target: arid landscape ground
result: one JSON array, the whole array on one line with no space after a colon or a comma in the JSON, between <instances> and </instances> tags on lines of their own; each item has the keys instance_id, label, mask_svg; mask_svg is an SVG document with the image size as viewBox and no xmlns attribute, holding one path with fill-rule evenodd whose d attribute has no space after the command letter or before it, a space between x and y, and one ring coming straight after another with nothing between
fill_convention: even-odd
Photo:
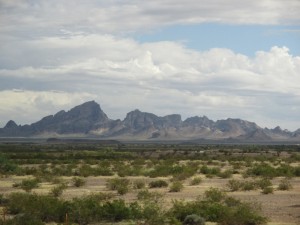
<instances>
[{"instance_id":1,"label":"arid landscape ground","mask_svg":"<svg viewBox=\"0 0 300 225\"><path fill-rule=\"evenodd\" d=\"M300 183L299 170L300 164L298 147L250 146L224 146L165 146L141 145L109 146L111 147L94 145L93 148L100 148L91 150L91 146L51 145L42 146L38 145L9 145L1 144L1 155L6 157L10 163L16 163L20 169L9 173L2 172L0 180L0 192L2 199L14 192L33 193L40 195L51 195L53 188L62 183L67 184L58 198L68 200L96 193L111 194L113 199L123 199L127 203L138 201L138 194L143 190L161 194L161 203L165 209L171 208L174 200L183 200L187 202L200 198L211 188L217 188L227 195L246 202L257 203L261 205L261 213L268 218L268 224L277 225L293 225L300 224ZM271 182L269 186L273 190L269 193L263 193L263 189L254 187L249 190L232 190L229 184L232 180L242 183L257 183L263 179L267 179ZM112 179L125 179L129 181L128 190L124 193L113 190L107 185ZM38 185L27 191L21 184L24 180L31 180L39 178ZM167 181L168 187L151 187L151 182L159 180ZM179 191L170 191L172 184L177 181L183 184ZM286 190L279 190L280 184L283 180L287 180L290 187ZM83 180L82 185L74 186L74 176ZM178 173L167 172L167 167L181 169ZM13 213L6 212L6 219L16 217ZM140 189L133 186L138 181L144 184ZM104 173L105 166L111 174L100 175L95 172ZM138 224L138 222L121 221L120 224ZM197 183L191 184L194 178L199 179ZM115 224L118 222L107 222L107 224ZM64 150L60 151L61 148L68 148L68 151ZM5 204L2 204L2 209L6 208ZM191 172L190 167L196 167ZM54 221L47 224L56 224ZM40 149L37 153L36 149Z\"/></svg>"}]
</instances>

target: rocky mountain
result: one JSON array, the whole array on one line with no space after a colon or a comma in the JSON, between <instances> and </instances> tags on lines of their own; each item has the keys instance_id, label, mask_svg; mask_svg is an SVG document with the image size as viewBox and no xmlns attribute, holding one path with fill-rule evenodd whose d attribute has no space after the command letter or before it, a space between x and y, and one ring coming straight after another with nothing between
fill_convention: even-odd
<instances>
[{"instance_id":1,"label":"rocky mountain","mask_svg":"<svg viewBox=\"0 0 300 225\"><path fill-rule=\"evenodd\" d=\"M300 141L300 129L294 132L283 130L279 127L272 129L262 128L252 122L239 119L230 119L214 121L205 116L201 117L197 116L188 118L183 121L180 115L174 114L161 117L154 114L135 110L128 113L124 120L111 120L102 110L99 104L94 101L89 101L73 108L67 112L62 110L55 114L44 117L40 121L24 126L18 125L12 120L8 121L4 128L0 128L0 137L94 137L107 139L148 140L195 140L199 139L220 140L253 141Z\"/></svg>"}]
</instances>

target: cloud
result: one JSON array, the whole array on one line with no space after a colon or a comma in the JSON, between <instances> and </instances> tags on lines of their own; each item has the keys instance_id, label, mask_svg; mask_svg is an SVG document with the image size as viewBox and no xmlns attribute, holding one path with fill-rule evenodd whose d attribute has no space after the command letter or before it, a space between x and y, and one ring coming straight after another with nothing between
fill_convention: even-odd
<instances>
[{"instance_id":1,"label":"cloud","mask_svg":"<svg viewBox=\"0 0 300 225\"><path fill-rule=\"evenodd\" d=\"M1 118L8 118L13 115L17 116L21 111L23 116L16 120L22 123L32 122L41 117L50 113L55 109L65 109L85 101L94 99L102 105L109 116L113 118L123 118L128 111L137 108L163 115L171 113L181 113L185 117L204 114L215 119L230 117L239 117L257 122L262 125L275 126L274 121L288 126L293 129L300 126L298 122L300 99L300 57L290 55L288 48L275 46L268 51L258 51L254 57L250 57L234 52L229 49L214 48L204 52L197 51L186 47L181 43L167 41L148 43L140 43L128 38L122 38L111 35L91 34L67 34L60 36L53 36L27 41L19 44L23 52L17 54L13 52L7 52L6 57L14 59L13 65L6 64L1 61L0 77L2 81L0 85L2 104L11 99L6 111L3 109ZM266 122L265 118L274 118L273 123ZM20 93L11 89L19 89L26 90ZM285 118L290 118L295 123L287 122ZM30 56L30 51L35 53L34 58ZM58 89L61 93L51 91ZM26 58L26 63L21 59ZM39 103L36 99L41 99ZM46 104L42 102L51 102Z\"/></svg>"},{"instance_id":2,"label":"cloud","mask_svg":"<svg viewBox=\"0 0 300 225\"><path fill-rule=\"evenodd\" d=\"M0 91L0 111L1 125L4 126L7 121L11 119L20 124L28 123L34 122L41 118L50 114L54 114L64 108L67 109L74 106L79 102L83 102L95 98L95 95L87 93L68 93L60 91L32 91L26 90L15 89L11 90L6 90Z\"/></svg>"},{"instance_id":3,"label":"cloud","mask_svg":"<svg viewBox=\"0 0 300 225\"><path fill-rule=\"evenodd\" d=\"M141 43L129 37L132 33L153 32L167 26L206 23L216 23L240 25L258 24L265 25L298 25L300 21L300 2L296 0L263 0L251 1L229 0L204 1L186 0L141 1L129 0L121 1L73 0L34 0L30 1L20 0L0 0L0 81L1 125L5 124L6 120L13 119L20 123L31 123L42 117L62 109L68 109L85 101L95 99L112 118L123 118L128 111L137 108L163 115L174 113L180 113L185 117L205 114L214 119L237 117L254 121L264 126L274 126L278 124L291 129L299 128L300 100L300 57L291 55L288 48L281 46L274 46L268 51L258 51L251 57L223 48L213 48L203 52L187 48L183 42L159 41L148 43Z\"/></svg>"},{"instance_id":4,"label":"cloud","mask_svg":"<svg viewBox=\"0 0 300 225\"><path fill-rule=\"evenodd\" d=\"M300 8L300 2L297 0L261 0L251 1L229 0L225 2L222 0L202 0L201 2L194 0L168 0L138 1L134 0L122 1L102 1L90 0L82 1L54 0L50 1L44 0L25 1L17 0L0 0L0 25L3 31L17 31L21 35L30 28L33 33L38 35L40 31L46 29L54 34L59 29L79 31L110 33L125 33L153 29L176 24L212 23L213 22L231 24L299 24L300 20L299 14ZM31 36L32 34L25 34Z\"/></svg>"}]
</instances>

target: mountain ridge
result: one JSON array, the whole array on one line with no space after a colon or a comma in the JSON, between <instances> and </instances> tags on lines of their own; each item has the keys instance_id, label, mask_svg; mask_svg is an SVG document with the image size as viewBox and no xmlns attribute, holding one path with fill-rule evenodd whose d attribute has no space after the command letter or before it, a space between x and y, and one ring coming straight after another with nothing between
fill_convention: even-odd
<instances>
[{"instance_id":1,"label":"mountain ridge","mask_svg":"<svg viewBox=\"0 0 300 225\"><path fill-rule=\"evenodd\" d=\"M115 120L109 118L95 101L89 101L74 107L67 111L62 110L53 115L49 115L29 125L17 125L14 121L10 120L3 128L0 128L0 137L93 137L111 139L138 140L194 140L198 139L223 140L227 139L241 141L278 141L276 140L300 141L300 129L293 132L287 130L283 130L278 126L273 129L259 127L256 123L240 119L235 119L231 118L214 121L205 116L195 116L182 120L181 115L177 114L173 114L164 116L158 116L152 113L146 112L142 112L137 109L127 113L126 117L122 120L119 119Z\"/></svg>"}]
</instances>

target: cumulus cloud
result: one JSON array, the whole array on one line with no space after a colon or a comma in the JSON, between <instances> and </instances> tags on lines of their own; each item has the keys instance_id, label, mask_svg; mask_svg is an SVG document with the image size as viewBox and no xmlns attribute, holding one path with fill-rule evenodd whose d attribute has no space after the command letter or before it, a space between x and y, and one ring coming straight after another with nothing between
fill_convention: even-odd
<instances>
[{"instance_id":1,"label":"cumulus cloud","mask_svg":"<svg viewBox=\"0 0 300 225\"><path fill-rule=\"evenodd\" d=\"M31 122L35 122L36 120L48 115L53 114L61 110L66 107L68 108L72 107L79 102L83 102L95 98L95 95L88 93L68 93L60 91L33 91L17 89L7 90L0 91L0 112L1 124L3 125L9 120L13 120L20 124Z\"/></svg>"},{"instance_id":2,"label":"cumulus cloud","mask_svg":"<svg viewBox=\"0 0 300 225\"><path fill-rule=\"evenodd\" d=\"M170 113L181 113L183 117L205 114L213 118L240 117L255 121L262 125L271 125L263 119L257 117L264 115L270 118L275 117L279 114L283 117L295 118L299 115L300 95L300 57L292 56L287 48L275 46L268 51L258 51L253 58L225 49L216 48L203 52L187 48L183 44L169 41L148 43L140 43L128 38L122 38L111 35L89 34L70 34L63 36L56 36L27 41L20 47L25 50L20 57L11 53L7 55L13 58L24 57L29 54L29 50L35 52L35 58L28 57L26 63L16 60L13 68L8 65L0 70L0 76L5 85L0 86L4 91L0 92L1 99L10 99L10 110L15 110L23 104L24 115L19 122L33 122L39 115L54 111L44 106L43 102L50 102L55 105L52 109L66 108L89 99L96 99L106 110L107 114L114 118L123 118L128 111L137 108L163 115ZM7 118L13 113L3 110L1 118ZM27 90L20 93L10 90L13 88ZM295 129L300 124L288 125ZM57 89L63 93L51 92ZM34 66L36 58L40 61ZM42 99L38 103L35 99Z\"/></svg>"},{"instance_id":3,"label":"cumulus cloud","mask_svg":"<svg viewBox=\"0 0 300 225\"><path fill-rule=\"evenodd\" d=\"M191 0L137 1L133 0L119 1L76 0L72 1L62 0L35 0L31 1L21 0L0 0L0 108L0 117L2 126L11 118L22 124L33 122L42 117L62 109L68 109L87 100L96 100L111 118L124 118L126 112L136 108L162 115L179 112L184 118L195 115L206 115L214 119L237 117L254 121L263 126L274 126L279 125L292 129L299 128L300 98L300 57L291 55L288 48L283 46L274 46L268 51L258 51L251 57L223 48L213 48L206 51L199 51L186 47L183 43L171 41L161 41L142 43L130 38L130 34L137 32L152 32L165 26L207 23L244 24L283 24L294 25L300 23L300 2L296 0L272 0L247 1L233 0L200 1Z\"/></svg>"}]
</instances>

